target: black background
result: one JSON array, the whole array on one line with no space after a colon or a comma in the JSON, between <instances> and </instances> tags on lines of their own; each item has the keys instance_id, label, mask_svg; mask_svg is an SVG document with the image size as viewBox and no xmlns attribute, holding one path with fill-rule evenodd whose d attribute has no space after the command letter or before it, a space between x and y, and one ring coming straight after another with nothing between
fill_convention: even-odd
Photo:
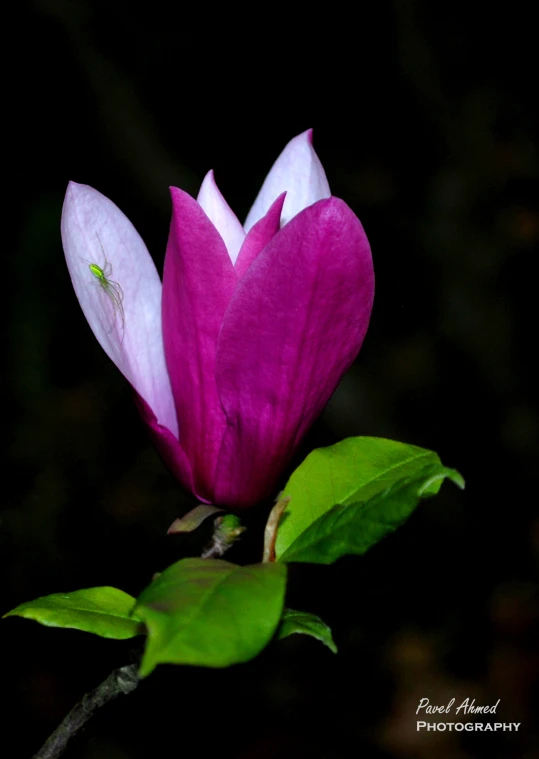
<instances>
[{"instance_id":1,"label":"black background","mask_svg":"<svg viewBox=\"0 0 539 759\"><path fill-rule=\"evenodd\" d=\"M361 558L345 558L332 567L292 567L288 604L318 613L332 626L339 656L301 635L271 646L254 662L224 671L161 667L132 695L105 708L66 754L69 759L214 756L249 757L415 757L420 758L535 757L538 657L537 567L539 536L535 489L537 462L536 286L533 276L539 233L535 59L536 29L523 3L500 7L467 2L383 2L350 6L216 8L178 4L44 0L15 7L4 19L4 176L2 302L4 469L0 518L1 613L39 595L108 583L136 595L154 573L182 556L198 554L208 532L180 539L164 535L170 522L194 504L167 473L144 434L127 388L90 333L71 289L59 238L61 204L68 179L92 185L112 199L134 223L161 268L168 231L170 184L194 193L210 167L232 208L243 218L271 164L289 139L310 126L334 194L346 200L361 218L374 252L377 292L370 330L359 357L306 442L304 451L358 434L392 437L436 450L468 480L464 493L447 483L436 500L425 502L403 528ZM10 618L0 624L4 705L0 713L2 756L29 758L76 700L129 658L130 645ZM522 723L519 733L503 735L416 733L415 709L424 695L437 705L468 696L483 704L501 700L496 719ZM249 534L229 557L241 562L257 556L263 514L252 514Z\"/></svg>"}]
</instances>

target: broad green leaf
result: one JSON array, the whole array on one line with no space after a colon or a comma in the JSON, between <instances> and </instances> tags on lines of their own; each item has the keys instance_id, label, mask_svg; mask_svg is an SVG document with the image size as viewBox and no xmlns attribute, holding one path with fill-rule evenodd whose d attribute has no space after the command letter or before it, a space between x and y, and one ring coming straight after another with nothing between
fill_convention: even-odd
<instances>
[{"instance_id":1,"label":"broad green leaf","mask_svg":"<svg viewBox=\"0 0 539 759\"><path fill-rule=\"evenodd\" d=\"M333 640L330 628L316 615L306 612L302 612L289 609L285 609L277 635L278 639L282 639L296 633L308 635L315 638L327 646L333 653L337 653L337 648Z\"/></svg>"},{"instance_id":2,"label":"broad green leaf","mask_svg":"<svg viewBox=\"0 0 539 759\"><path fill-rule=\"evenodd\" d=\"M432 464L426 466L413 476L399 480L383 491L365 501L335 505L315 521L302 533L296 539L278 559L283 562L290 561L329 564L347 554L362 554L387 534L395 530L414 510L420 499L432 496L438 491L444 479L449 478L456 484L463 488L463 479L456 470L445 468L440 464Z\"/></svg>"},{"instance_id":3,"label":"broad green leaf","mask_svg":"<svg viewBox=\"0 0 539 759\"><path fill-rule=\"evenodd\" d=\"M110 587L97 587L72 592L67 594L52 594L22 604L3 616L19 616L34 620L48 626L78 629L108 638L119 639L127 639L144 633L144 626L139 619L131 615L136 600L121 590Z\"/></svg>"},{"instance_id":4,"label":"broad green leaf","mask_svg":"<svg viewBox=\"0 0 539 759\"><path fill-rule=\"evenodd\" d=\"M365 502L402 479L412 476L428 465L441 463L436 453L414 446L381 438L357 437L347 439L333 446L314 450L292 474L282 493L283 497L290 496L291 500L284 514L278 531L275 549L277 560L283 560L284 554L307 528L337 504L345 505Z\"/></svg>"},{"instance_id":5,"label":"broad green leaf","mask_svg":"<svg viewBox=\"0 0 539 759\"><path fill-rule=\"evenodd\" d=\"M286 580L286 568L282 565L266 563L241 567L222 560L190 558L181 560L168 568L142 593L137 602L136 613L148 626L148 640L140 670L141 677L147 676L160 663L186 664L213 667L225 667L252 659L264 648L274 635L282 613Z\"/></svg>"}]
</instances>

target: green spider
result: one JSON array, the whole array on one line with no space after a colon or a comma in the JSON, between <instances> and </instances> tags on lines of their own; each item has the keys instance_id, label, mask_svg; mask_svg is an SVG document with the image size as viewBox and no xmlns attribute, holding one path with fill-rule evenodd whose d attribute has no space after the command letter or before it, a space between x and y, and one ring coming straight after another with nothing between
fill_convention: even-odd
<instances>
[{"instance_id":1,"label":"green spider","mask_svg":"<svg viewBox=\"0 0 539 759\"><path fill-rule=\"evenodd\" d=\"M107 260L105 252L97 231L96 233L104 258L104 264L101 266L95 263L82 259L88 266L89 270L111 302L115 313L119 313L121 321L122 334L124 330L125 318L123 304L123 300L124 296L123 291L119 283L109 278L112 273L112 264Z\"/></svg>"}]
</instances>

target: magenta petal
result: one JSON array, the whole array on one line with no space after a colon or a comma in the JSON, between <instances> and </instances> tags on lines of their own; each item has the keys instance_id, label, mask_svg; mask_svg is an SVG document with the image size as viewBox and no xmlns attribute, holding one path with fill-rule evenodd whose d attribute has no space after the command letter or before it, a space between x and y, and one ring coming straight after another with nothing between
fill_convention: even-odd
<instances>
[{"instance_id":1,"label":"magenta petal","mask_svg":"<svg viewBox=\"0 0 539 759\"><path fill-rule=\"evenodd\" d=\"M192 470L188 459L183 449L175 436L168 428L158 423L156 416L144 399L135 391L135 399L141 416L146 426L153 444L171 473L190 491L197 495L194 487Z\"/></svg>"},{"instance_id":2,"label":"magenta petal","mask_svg":"<svg viewBox=\"0 0 539 759\"><path fill-rule=\"evenodd\" d=\"M235 265L235 269L238 279L241 279L252 263L273 237L280 230L280 222L281 214L286 195L286 193L282 193L271 206L267 214L260 219L250 230L247 235L239 252Z\"/></svg>"},{"instance_id":3,"label":"magenta petal","mask_svg":"<svg viewBox=\"0 0 539 759\"><path fill-rule=\"evenodd\" d=\"M219 451L226 421L217 391L215 376L216 344L224 315L237 283L237 276L222 238L199 204L186 193L176 188L171 188L173 214L164 267L162 304L163 334L166 360L180 428L180 443L191 464L195 491L209 500Z\"/></svg>"},{"instance_id":4,"label":"magenta petal","mask_svg":"<svg viewBox=\"0 0 539 759\"><path fill-rule=\"evenodd\" d=\"M253 263L240 282L226 314L219 340L217 355L217 384L228 424L220 454L216 477L215 503L236 508L247 507L270 494L278 478L304 434L325 405L339 381L358 353L367 329L373 301L374 279L370 247L360 222L343 200L331 197L307 207L282 228Z\"/></svg>"}]
</instances>

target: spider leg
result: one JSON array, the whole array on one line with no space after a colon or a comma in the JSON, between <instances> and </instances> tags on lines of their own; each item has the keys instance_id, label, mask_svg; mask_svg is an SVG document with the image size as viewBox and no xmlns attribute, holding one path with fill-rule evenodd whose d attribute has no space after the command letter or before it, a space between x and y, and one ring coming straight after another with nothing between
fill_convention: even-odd
<instances>
[{"instance_id":1,"label":"spider leg","mask_svg":"<svg viewBox=\"0 0 539 759\"><path fill-rule=\"evenodd\" d=\"M105 279L100 283L113 305L114 310L119 312L121 321L122 334L125 326L125 317L123 305L123 292L120 285L116 282Z\"/></svg>"},{"instance_id":2,"label":"spider leg","mask_svg":"<svg viewBox=\"0 0 539 759\"><path fill-rule=\"evenodd\" d=\"M122 289L119 283L115 281L111 280L107 280L109 285L113 285L117 292L118 297L122 300L123 300L124 294Z\"/></svg>"}]
</instances>

